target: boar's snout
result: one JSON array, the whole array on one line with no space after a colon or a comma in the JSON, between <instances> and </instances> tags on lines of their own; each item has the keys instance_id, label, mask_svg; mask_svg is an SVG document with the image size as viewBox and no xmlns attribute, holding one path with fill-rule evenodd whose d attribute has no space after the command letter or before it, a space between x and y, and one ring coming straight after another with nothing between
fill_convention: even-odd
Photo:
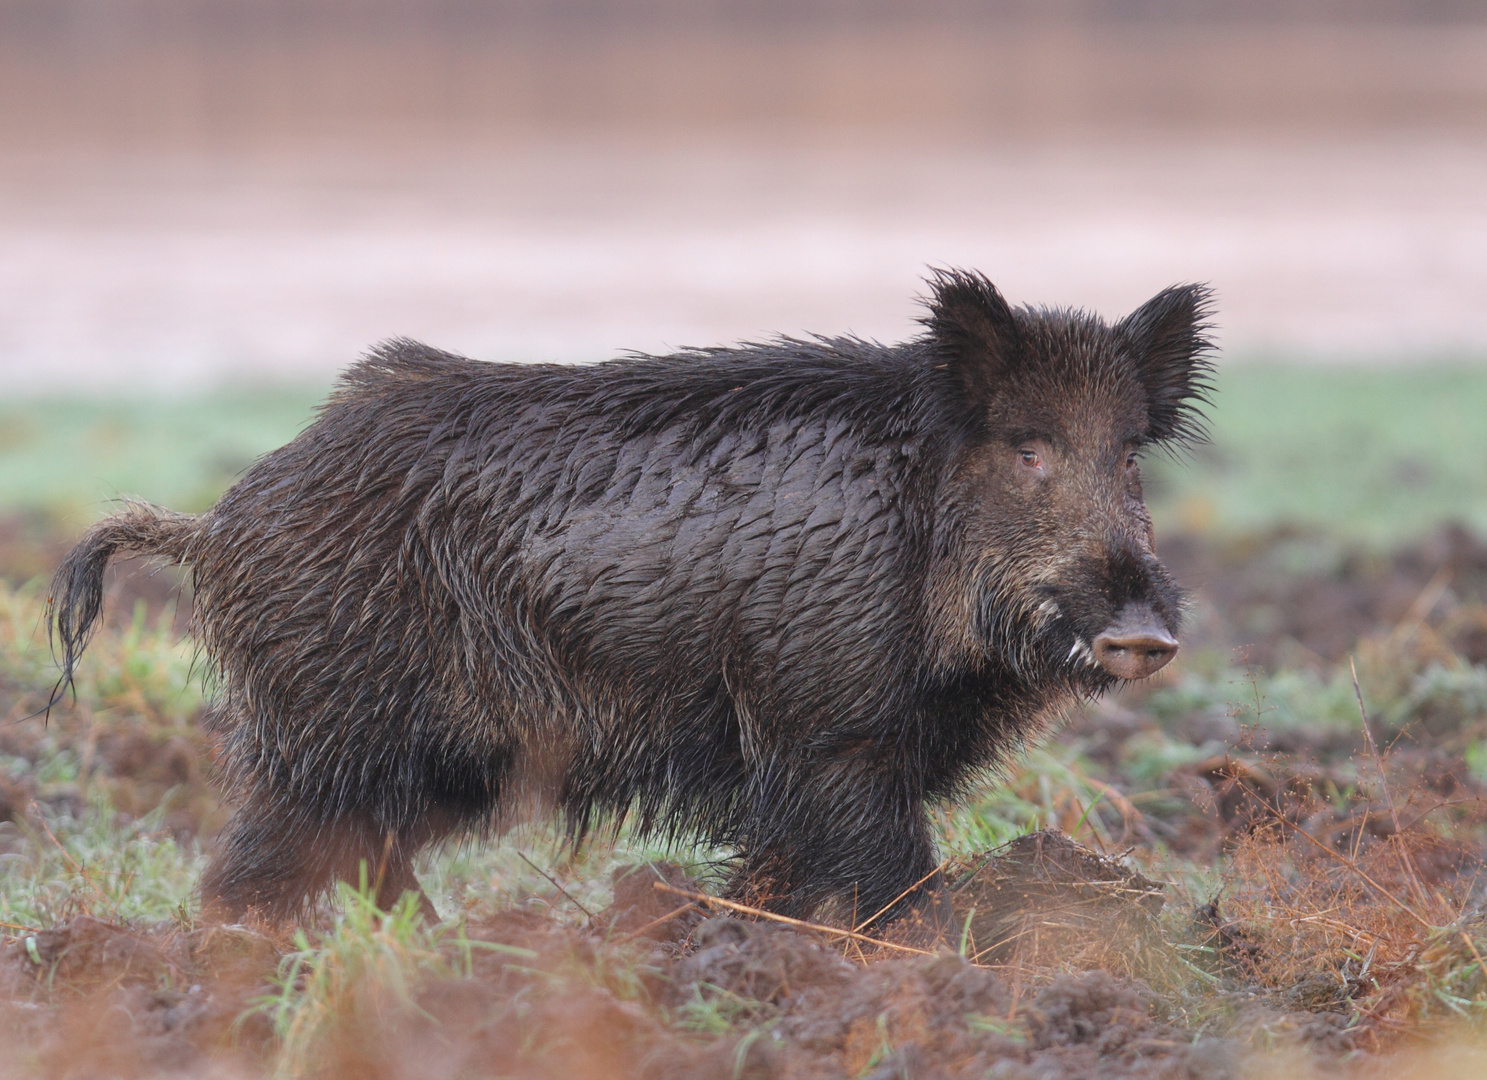
<instances>
[{"instance_id":1,"label":"boar's snout","mask_svg":"<svg viewBox=\"0 0 1487 1080\"><path fill-rule=\"evenodd\" d=\"M1178 652L1178 642L1162 624L1151 607L1145 604L1128 604L1120 613L1114 623L1095 638L1092 647L1095 659L1106 671L1123 680L1134 680L1146 678L1165 666Z\"/></svg>"}]
</instances>

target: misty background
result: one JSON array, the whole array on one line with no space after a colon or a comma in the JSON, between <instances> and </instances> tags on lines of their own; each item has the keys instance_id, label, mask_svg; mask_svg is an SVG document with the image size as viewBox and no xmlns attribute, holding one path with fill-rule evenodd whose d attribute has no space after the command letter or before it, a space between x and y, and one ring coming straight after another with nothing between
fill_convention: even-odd
<instances>
[{"instance_id":1,"label":"misty background","mask_svg":"<svg viewBox=\"0 0 1487 1080\"><path fill-rule=\"evenodd\" d=\"M595 0L0 0L0 393L171 389L282 382L322 385L373 342L400 335L489 360L580 360L808 331L895 340L913 332L925 267L956 264L984 270L1013 301L1123 313L1174 281L1212 282L1225 357L1397 364L1487 358L1487 3L1389 0L1086 0L1082 2Z\"/></svg>"}]
</instances>

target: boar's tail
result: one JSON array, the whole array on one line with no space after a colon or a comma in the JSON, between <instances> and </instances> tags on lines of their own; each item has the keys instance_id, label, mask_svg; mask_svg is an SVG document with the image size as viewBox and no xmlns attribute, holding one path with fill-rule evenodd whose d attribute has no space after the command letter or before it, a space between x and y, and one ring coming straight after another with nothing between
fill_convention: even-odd
<instances>
[{"instance_id":1,"label":"boar's tail","mask_svg":"<svg viewBox=\"0 0 1487 1080\"><path fill-rule=\"evenodd\" d=\"M122 512L104 519L92 526L62 562L52 581L48 602L48 630L54 653L60 641L62 674L41 712L49 712L73 684L77 661L95 630L102 608L105 569L114 556L121 553L161 556L180 562L188 561L200 521L197 516L178 514L142 503L129 503Z\"/></svg>"}]
</instances>

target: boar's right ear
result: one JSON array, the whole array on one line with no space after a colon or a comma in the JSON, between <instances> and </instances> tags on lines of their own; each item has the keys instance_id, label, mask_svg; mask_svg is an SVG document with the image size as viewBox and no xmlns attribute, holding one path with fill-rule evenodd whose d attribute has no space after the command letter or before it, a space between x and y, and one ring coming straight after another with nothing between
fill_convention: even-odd
<instances>
[{"instance_id":1,"label":"boar's right ear","mask_svg":"<svg viewBox=\"0 0 1487 1080\"><path fill-rule=\"evenodd\" d=\"M926 301L930 312L921 321L927 326L947 367L958 377L970 399L980 402L990 400L1001 375L1014 361L1020 350L1020 336L1014 316L1003 297L987 278L977 272L935 268L929 281L933 295Z\"/></svg>"}]
</instances>

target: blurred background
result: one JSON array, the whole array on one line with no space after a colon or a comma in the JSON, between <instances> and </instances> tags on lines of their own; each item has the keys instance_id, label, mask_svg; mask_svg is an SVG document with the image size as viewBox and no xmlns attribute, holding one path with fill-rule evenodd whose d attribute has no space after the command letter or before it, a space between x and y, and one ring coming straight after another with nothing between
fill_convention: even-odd
<instances>
[{"instance_id":1,"label":"blurred background","mask_svg":"<svg viewBox=\"0 0 1487 1080\"><path fill-rule=\"evenodd\" d=\"M1487 526L1487 4L1473 0L53 0L0 1L0 507L49 513L73 530L125 492L199 509L254 456L293 435L336 374L374 341L401 334L486 359L584 361L793 332L852 333L893 342L913 332L925 267L957 264L984 270L1014 302L1087 307L1118 316L1174 281L1212 282L1225 367L1212 447L1183 471L1155 465L1158 521L1187 532L1311 522L1378 539L1449 517Z\"/></svg>"},{"instance_id":2,"label":"blurred background","mask_svg":"<svg viewBox=\"0 0 1487 1080\"><path fill-rule=\"evenodd\" d=\"M189 512L207 508L254 458L295 436L342 369L378 340L401 335L488 360L573 362L809 332L897 341L913 333L928 266L979 268L1015 303L1089 308L1116 318L1177 281L1213 284L1221 349L1208 444L1142 465L1163 557L1192 596L1180 657L1155 678L1082 711L938 827L947 854L979 853L1029 830L1054 825L1113 852L1137 844L1180 921L1193 910L1243 957L1275 957L1275 976L1219 998L1170 997L1162 1008L1224 1070L1214 1037L1241 1001L1326 1011L1294 1029L1340 1053L1367 1029L1420 1035L1436 1013L1487 1016L1487 312L1487 0L0 0L0 932L29 933L84 913L115 921L161 920L158 956L180 956L204 846L224 819L186 625L190 587L178 569L125 563L110 575L104 620L71 697L40 719L58 678L44 628L48 577L80 531L127 494ZM156 994L142 940L56 936L4 945L0 975L36 970L16 1026L16 1069L100 1058L74 1075L183 1075L184 1060L225 1067L209 1043L249 1001L173 966ZM560 859L558 832L521 841L566 887L508 843L446 853L419 873L444 912L556 911L572 897L607 905L611 866L651 852L623 846ZM1415 907L1409 924L1325 861L1227 861L1281 806L1360 858ZM749 1027L727 1057L738 1069L766 1014L722 988L710 1016ZM624 975L574 975L540 992L583 1003ZM146 994L84 1011L72 988L96 962L98 991ZM1393 799L1410 815L1403 847L1368 846L1401 831ZM1009 1048L1020 1029L987 1026Z\"/></svg>"}]
</instances>

